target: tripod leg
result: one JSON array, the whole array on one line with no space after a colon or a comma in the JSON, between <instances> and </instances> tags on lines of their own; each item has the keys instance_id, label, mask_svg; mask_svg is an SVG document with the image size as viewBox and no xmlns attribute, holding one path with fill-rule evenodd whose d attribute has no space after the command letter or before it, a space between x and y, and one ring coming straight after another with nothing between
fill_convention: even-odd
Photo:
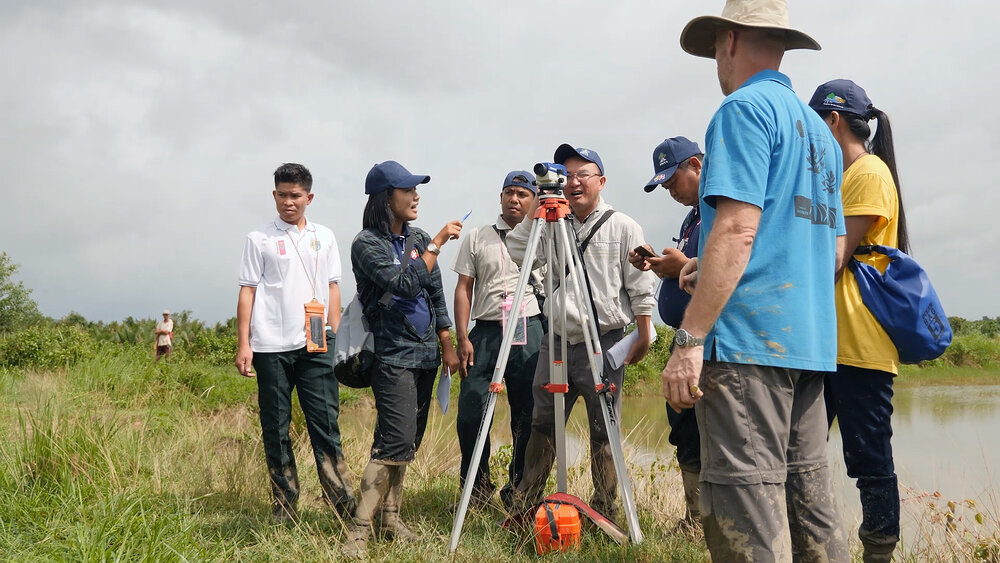
<instances>
[{"instance_id":1,"label":"tripod leg","mask_svg":"<svg viewBox=\"0 0 1000 563\"><path fill-rule=\"evenodd\" d=\"M467 472L459 505L457 510L449 545L449 552L454 552L457 548L475 481L476 474L492 421L498 394L501 388L517 324L516 319L521 307L531 271L530 265L537 248L545 222L545 218L537 218L532 226L527 245L525 262L529 265L521 271L515 291L514 300L505 327L500 352L490 386L490 392L480 425L476 443Z\"/></svg>"},{"instance_id":2,"label":"tripod leg","mask_svg":"<svg viewBox=\"0 0 1000 563\"><path fill-rule=\"evenodd\" d=\"M584 323L584 336L595 388L603 400L602 414L607 434L631 539L636 545L642 542L643 537L638 520L631 483L625 463L618 418L614 408L613 389L608 389L603 377L603 357L597 325L590 306L591 301L585 275L583 260L578 247L570 242L569 231L570 225L560 219L559 237L565 254L572 268L571 285L574 292L576 308Z\"/></svg>"}]
</instances>

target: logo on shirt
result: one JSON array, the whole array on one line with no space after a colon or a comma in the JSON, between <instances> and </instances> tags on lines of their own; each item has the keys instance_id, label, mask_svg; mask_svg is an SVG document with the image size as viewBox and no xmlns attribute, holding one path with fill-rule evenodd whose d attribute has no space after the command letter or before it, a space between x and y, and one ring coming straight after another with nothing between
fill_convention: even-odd
<instances>
[{"instance_id":1,"label":"logo on shirt","mask_svg":"<svg viewBox=\"0 0 1000 563\"><path fill-rule=\"evenodd\" d=\"M317 239L313 239L310 244L311 249L315 252L319 251L321 247L321 242Z\"/></svg>"},{"instance_id":2,"label":"logo on shirt","mask_svg":"<svg viewBox=\"0 0 1000 563\"><path fill-rule=\"evenodd\" d=\"M418 252L417 252L416 248L415 248L411 250L410 255L411 260L416 260L419 256Z\"/></svg>"},{"instance_id":3,"label":"logo on shirt","mask_svg":"<svg viewBox=\"0 0 1000 563\"><path fill-rule=\"evenodd\" d=\"M277 242L277 246L278 254L283 256L286 255L286 251L285 247L284 240L278 240Z\"/></svg>"}]
</instances>

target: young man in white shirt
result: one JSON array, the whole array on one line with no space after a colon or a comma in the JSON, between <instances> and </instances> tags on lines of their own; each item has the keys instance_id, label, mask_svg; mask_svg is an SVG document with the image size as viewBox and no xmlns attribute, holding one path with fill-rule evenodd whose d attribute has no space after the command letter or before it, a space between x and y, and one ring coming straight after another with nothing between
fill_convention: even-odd
<instances>
[{"instance_id":1,"label":"young man in white shirt","mask_svg":"<svg viewBox=\"0 0 1000 563\"><path fill-rule=\"evenodd\" d=\"M235 365L242 375L257 378L263 443L274 497L273 518L277 523L295 519L299 487L295 460L288 432L291 416L291 391L296 387L313 449L324 499L344 517L351 515L355 504L342 451L338 421L339 407L339 387L333 372L334 335L340 320L340 290L341 266L336 239L329 229L307 220L304 212L313 199L311 173L301 164L283 164L274 173L275 188L272 192L279 217L247 235L242 258L237 316L239 346ZM310 342L326 340L326 351L310 351L307 346L306 309L322 311L322 318L313 320L319 327L310 335Z\"/></svg>"}]
</instances>

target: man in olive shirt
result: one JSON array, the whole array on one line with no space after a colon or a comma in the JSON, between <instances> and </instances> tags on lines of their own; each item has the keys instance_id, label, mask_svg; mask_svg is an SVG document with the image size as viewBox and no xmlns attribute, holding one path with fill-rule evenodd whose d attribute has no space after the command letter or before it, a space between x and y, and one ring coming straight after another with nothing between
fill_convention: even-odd
<instances>
[{"instance_id":1,"label":"man in olive shirt","mask_svg":"<svg viewBox=\"0 0 1000 563\"><path fill-rule=\"evenodd\" d=\"M536 187L530 182L534 175L525 171L513 171L506 176L500 193L501 213L495 224L481 226L464 237L452 268L459 276L454 299L461 381L457 421L457 429L462 456L460 479L464 483L489 395L489 387L500 352L503 335L503 319L512 303L520 272L506 248L506 234L524 219L536 196ZM531 386L543 331L536 291L541 291L539 277L533 273L523 298L523 313L518 315L520 326L515 332L504 376L511 413L512 455L507 483L500 492L506 502L523 473L525 450L530 432L533 403ZM476 473L472 499L477 504L488 503L496 488L489 475L489 435ZM476 326L468 332L470 312Z\"/></svg>"}]
</instances>

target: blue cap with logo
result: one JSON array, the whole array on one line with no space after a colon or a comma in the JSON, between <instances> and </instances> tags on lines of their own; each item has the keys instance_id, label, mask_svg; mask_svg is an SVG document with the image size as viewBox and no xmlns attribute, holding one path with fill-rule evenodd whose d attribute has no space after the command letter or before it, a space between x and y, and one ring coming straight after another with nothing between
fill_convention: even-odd
<instances>
[{"instance_id":1,"label":"blue cap with logo","mask_svg":"<svg viewBox=\"0 0 1000 563\"><path fill-rule=\"evenodd\" d=\"M525 171L519 171L515 170L508 173L501 188L502 189L511 186L521 187L529 190L533 193L537 193L537 186L533 185L532 180L534 176L532 173Z\"/></svg>"},{"instance_id":2,"label":"blue cap with logo","mask_svg":"<svg viewBox=\"0 0 1000 563\"><path fill-rule=\"evenodd\" d=\"M424 184L430 181L430 176L422 175L413 175L407 169L397 162L389 160L375 165L368 173L365 184L365 193L371 195L379 193L392 188L401 188L405 189L412 188L420 184Z\"/></svg>"},{"instance_id":3,"label":"blue cap with logo","mask_svg":"<svg viewBox=\"0 0 1000 563\"><path fill-rule=\"evenodd\" d=\"M830 111L835 111L854 114L862 117L867 120L872 118L873 104L863 88L850 80L844 79L836 79L819 86L810 100L808 105L817 112Z\"/></svg>"},{"instance_id":4,"label":"blue cap with logo","mask_svg":"<svg viewBox=\"0 0 1000 563\"><path fill-rule=\"evenodd\" d=\"M565 164L566 160L572 157L578 157L597 165L602 176L606 173L602 162L597 152L593 150L585 148L575 148L568 144L562 144L555 151L553 159L556 164Z\"/></svg>"},{"instance_id":5,"label":"blue cap with logo","mask_svg":"<svg viewBox=\"0 0 1000 563\"><path fill-rule=\"evenodd\" d=\"M654 191L656 187L670 179L680 164L691 157L703 153L695 142L681 136L666 139L655 148L652 155L655 174L653 178L647 183L644 189L647 193Z\"/></svg>"}]
</instances>

